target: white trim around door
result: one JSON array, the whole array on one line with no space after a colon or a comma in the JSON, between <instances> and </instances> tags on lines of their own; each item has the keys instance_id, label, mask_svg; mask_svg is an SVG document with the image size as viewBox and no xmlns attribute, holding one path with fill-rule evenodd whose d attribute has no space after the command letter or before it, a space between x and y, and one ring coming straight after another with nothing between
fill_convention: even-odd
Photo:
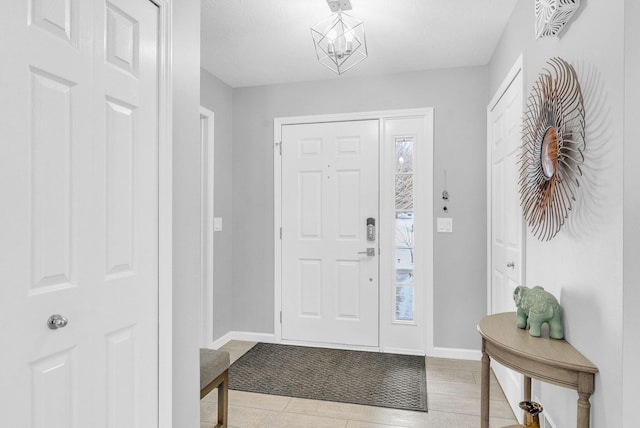
<instances>
[{"instance_id":1,"label":"white trim around door","mask_svg":"<svg viewBox=\"0 0 640 428\"><path fill-rule=\"evenodd\" d=\"M367 120L378 120L381 152L380 167L380 192L386 199L381 199L380 225L379 229L381 260L390 259L394 247L393 228L388 226L384 228L381 224L393 221L393 214L384 212L387 206L394 207L392 198L387 195L393 191L389 182L394 180L393 175L395 169L393 142L385 141L397 133L395 125L401 124L403 119L422 119L421 124L403 132L407 135L419 135L420 148L416 150L416 162L420 169L415 178L420 188L413 191L420 196L416 200L416 216L420 215L420 231L415 240L421 244L416 246L416 251L422 252L415 269L422 277L421 290L415 294L421 314L412 322L400 323L392 319L393 305L391 299L395 292L395 275L393 263L380 262L379 346L375 348L322 343L322 346L422 355L433 354L433 192L433 108L416 109L289 117L274 118L274 334L273 341L291 343L282 339L281 311L282 307L282 243L281 238L282 216L282 160L281 155L282 127L286 125ZM417 345L404 346L393 338L403 329L412 329L420 336L420 340L414 341ZM313 346L313 342L303 344Z\"/></svg>"},{"instance_id":2,"label":"white trim around door","mask_svg":"<svg viewBox=\"0 0 640 428\"><path fill-rule=\"evenodd\" d=\"M200 111L201 161L201 265L202 272L201 279L201 346L205 348L213 348L214 339L213 334L213 299L214 227L214 112L201 106Z\"/></svg>"},{"instance_id":3,"label":"white trim around door","mask_svg":"<svg viewBox=\"0 0 640 428\"><path fill-rule=\"evenodd\" d=\"M173 0L151 0L158 8L159 19L158 28L158 53L159 83L158 94L159 112L158 192L158 229L158 282L158 317L158 424L159 428L171 428L173 419L172 404L173 343L172 339L173 329L173 291L172 272L173 255L172 248L173 200L172 196L173 182L172 166L173 160L172 120L173 116L172 101L172 65L171 56Z\"/></svg>"}]
</instances>

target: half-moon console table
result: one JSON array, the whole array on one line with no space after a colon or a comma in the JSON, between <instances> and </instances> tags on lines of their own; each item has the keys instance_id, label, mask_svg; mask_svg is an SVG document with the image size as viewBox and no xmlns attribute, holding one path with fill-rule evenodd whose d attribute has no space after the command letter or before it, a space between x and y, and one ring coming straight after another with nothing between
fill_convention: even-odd
<instances>
[{"instance_id":1,"label":"half-moon console table","mask_svg":"<svg viewBox=\"0 0 640 428\"><path fill-rule=\"evenodd\" d=\"M490 358L524 375L524 400L531 401L531 378L576 390L579 396L577 407L577 428L588 428L590 424L590 404L589 399L594 390L595 373L599 370L566 341L530 336L528 331L516 327L516 312L510 312L487 316L480 321L477 327L482 339L481 398L481 428L489 428L490 366Z\"/></svg>"}]
</instances>

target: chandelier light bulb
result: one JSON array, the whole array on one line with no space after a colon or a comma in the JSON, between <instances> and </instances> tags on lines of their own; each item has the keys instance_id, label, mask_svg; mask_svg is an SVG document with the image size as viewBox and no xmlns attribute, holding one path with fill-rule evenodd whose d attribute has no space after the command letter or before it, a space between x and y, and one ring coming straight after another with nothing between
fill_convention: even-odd
<instances>
[{"instance_id":1,"label":"chandelier light bulb","mask_svg":"<svg viewBox=\"0 0 640 428\"><path fill-rule=\"evenodd\" d=\"M346 42L346 45L345 54L350 56L353 50L353 43L354 35L351 29L349 28L348 27L344 33L344 38Z\"/></svg>"}]
</instances>

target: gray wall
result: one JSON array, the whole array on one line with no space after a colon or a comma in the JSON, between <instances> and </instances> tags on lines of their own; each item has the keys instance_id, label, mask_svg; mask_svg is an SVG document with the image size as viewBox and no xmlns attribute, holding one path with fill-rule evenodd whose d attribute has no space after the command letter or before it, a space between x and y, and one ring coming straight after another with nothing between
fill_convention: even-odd
<instances>
[{"instance_id":1,"label":"gray wall","mask_svg":"<svg viewBox=\"0 0 640 428\"><path fill-rule=\"evenodd\" d=\"M624 170L623 143L627 149L631 142L624 142L624 0L591 0L583 3L583 9L560 38L534 40L534 1L519 0L509 25L506 29L489 66L489 80L492 95L521 51L526 58L524 74L527 93L549 57L560 56L574 65L582 86L586 111L587 149L578 201L565 226L555 238L548 242L541 242L528 233L526 247L526 282L530 285L541 285L559 297L564 310L566 338L599 368L592 404L592 427L632 426L622 422L623 304L623 195L623 176L631 178L637 184L637 172ZM539 398L547 414L553 418L556 427L575 426L575 392L544 384L538 387ZM638 251L635 247L633 263L637 264ZM632 188L625 188L625 195L637 191ZM632 197L638 207L638 193Z\"/></svg>"},{"instance_id":2,"label":"gray wall","mask_svg":"<svg viewBox=\"0 0 640 428\"><path fill-rule=\"evenodd\" d=\"M233 238L233 330L273 333L274 246L273 237L273 121L275 117L427 107L435 108L434 180L435 206L434 217L442 216L440 196L442 192L445 168L450 196L449 213L454 219L454 234L435 234L435 301L434 346L470 349L479 349L479 338L475 329L477 321L486 313L486 116L488 71L486 67L471 68L429 71L369 78L349 78L348 74L338 79L305 83L233 89Z\"/></svg>"},{"instance_id":3,"label":"gray wall","mask_svg":"<svg viewBox=\"0 0 640 428\"><path fill-rule=\"evenodd\" d=\"M173 311L172 342L173 352L172 397L172 427L194 427L199 425L199 340L200 323L198 310L200 298L200 228L199 224L200 210L199 170L200 154L199 121L200 75L200 0L182 0L173 2L172 60L173 155L173 288L172 305Z\"/></svg>"},{"instance_id":4,"label":"gray wall","mask_svg":"<svg viewBox=\"0 0 640 428\"><path fill-rule=\"evenodd\" d=\"M232 301L233 297L232 254L233 245L232 234L233 227L232 204L233 187L232 182L232 157L233 153L232 134L232 113L233 95L232 88L205 70L201 70L201 105L214 112L214 216L223 218L223 230L214 234L214 285L213 300L216 304L213 316L213 332L214 338L219 338L232 330Z\"/></svg>"},{"instance_id":5,"label":"gray wall","mask_svg":"<svg viewBox=\"0 0 640 428\"><path fill-rule=\"evenodd\" d=\"M623 274L624 282L623 297L624 305L623 332L623 427L633 426L637 419L637 405L634 400L637 393L637 381L640 377L640 314L638 308L640 301L640 231L640 174L637 164L640 157L640 131L637 124L640 117L640 105L637 101L640 96L640 28L640 3L636 0L625 0L625 129L624 140L624 197L624 243Z\"/></svg>"}]
</instances>

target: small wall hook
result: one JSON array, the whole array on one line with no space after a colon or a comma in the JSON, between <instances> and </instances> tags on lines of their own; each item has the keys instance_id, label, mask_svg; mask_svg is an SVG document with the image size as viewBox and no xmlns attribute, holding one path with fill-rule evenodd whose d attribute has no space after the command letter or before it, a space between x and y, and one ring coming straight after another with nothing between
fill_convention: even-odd
<instances>
[{"instance_id":1,"label":"small wall hook","mask_svg":"<svg viewBox=\"0 0 640 428\"><path fill-rule=\"evenodd\" d=\"M446 190L447 186L447 172L445 168L444 173L444 189L442 192L442 199L445 201L448 201L449 197L449 192ZM447 212L449 210L448 209L445 202L445 204L443 207L443 211Z\"/></svg>"}]
</instances>

